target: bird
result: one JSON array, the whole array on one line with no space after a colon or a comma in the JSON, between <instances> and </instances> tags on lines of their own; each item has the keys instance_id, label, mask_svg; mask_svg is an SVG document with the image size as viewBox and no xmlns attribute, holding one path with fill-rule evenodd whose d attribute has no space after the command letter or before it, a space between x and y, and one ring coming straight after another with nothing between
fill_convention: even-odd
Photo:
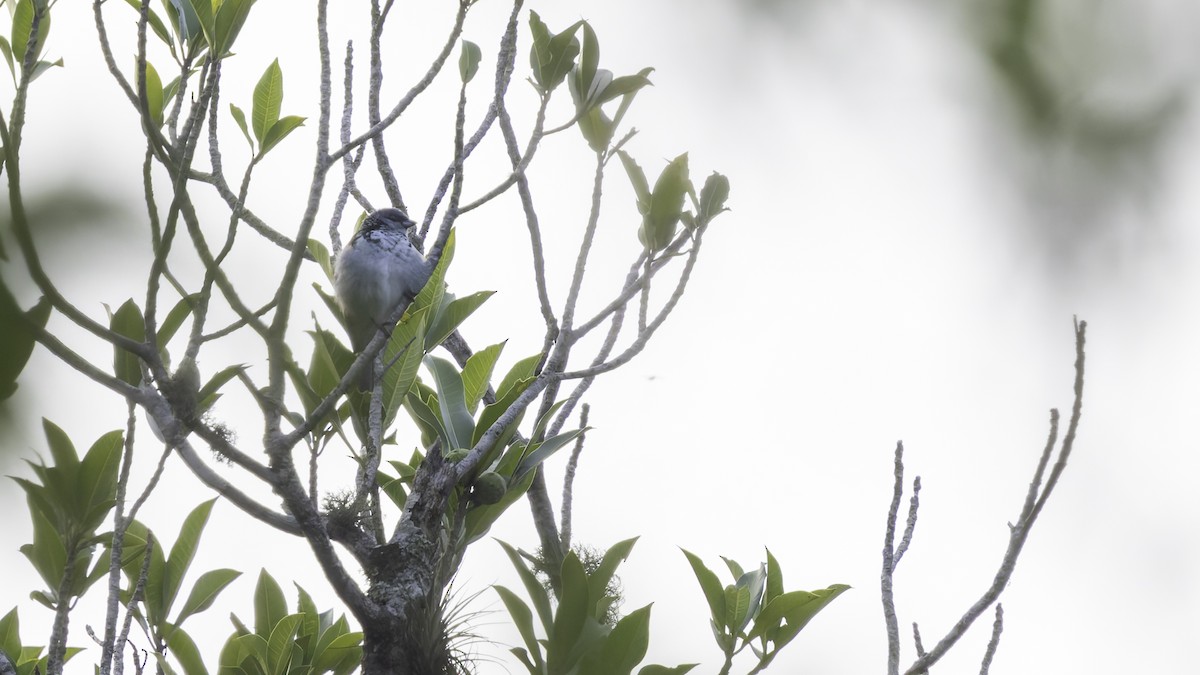
<instances>
[{"instance_id":1,"label":"bird","mask_svg":"<svg viewBox=\"0 0 1200 675\"><path fill-rule=\"evenodd\" d=\"M429 279L431 272L428 262L412 243L409 236L409 228L415 224L404 211L396 208L383 208L370 213L339 255L335 268L334 283L336 298L344 316L352 347L356 353L361 353L378 331L389 331L388 320L411 303ZM367 365L359 382L361 390L369 391L373 386L373 367Z\"/></svg>"}]
</instances>

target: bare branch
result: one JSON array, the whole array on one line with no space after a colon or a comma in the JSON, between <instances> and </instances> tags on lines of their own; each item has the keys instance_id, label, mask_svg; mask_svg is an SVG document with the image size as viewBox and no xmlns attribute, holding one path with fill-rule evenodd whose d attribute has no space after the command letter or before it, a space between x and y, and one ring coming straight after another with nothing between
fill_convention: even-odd
<instances>
[{"instance_id":1,"label":"bare branch","mask_svg":"<svg viewBox=\"0 0 1200 675\"><path fill-rule=\"evenodd\" d=\"M893 576L895 568L894 546L899 508L903 493L903 442L898 442L895 450L893 495L887 516L883 554L883 570L881 576L881 590L888 643L888 675L896 675L899 670L899 658L900 638L893 593Z\"/></svg>"},{"instance_id":2,"label":"bare branch","mask_svg":"<svg viewBox=\"0 0 1200 675\"><path fill-rule=\"evenodd\" d=\"M563 550L570 550L572 531L573 484L578 464L584 445L586 431L577 437L565 471L561 512L560 539ZM584 404L581 409L580 420L580 427L586 429L590 410L590 405Z\"/></svg>"},{"instance_id":3,"label":"bare branch","mask_svg":"<svg viewBox=\"0 0 1200 675\"><path fill-rule=\"evenodd\" d=\"M903 534L899 545L896 550L893 568L897 566L910 545L917 521L917 516L919 505L919 494L921 487L921 482L920 475L914 478L905 530Z\"/></svg>"},{"instance_id":4,"label":"bare branch","mask_svg":"<svg viewBox=\"0 0 1200 675\"><path fill-rule=\"evenodd\" d=\"M1011 578L1022 549L1043 506L1057 484L1073 446L1075 434L1081 415L1085 363L1086 321L1076 321L1075 330L1076 357L1075 362L1074 401L1067 432L1059 449L1058 458L1044 486L1041 486L1041 475L1054 450L1058 429L1058 410L1051 410L1051 427L1047 444L1041 456L1025 500L1025 505L1016 525L1011 526L1009 544L991 585L926 656L921 657L906 670L906 675L914 675L937 662L962 636L980 615L996 602Z\"/></svg>"},{"instance_id":5,"label":"bare branch","mask_svg":"<svg viewBox=\"0 0 1200 675\"><path fill-rule=\"evenodd\" d=\"M432 82L437 76L461 34L463 25L470 2L460 0L458 12L450 34L443 47L425 74L394 107L391 112L368 130L328 156L327 161L334 162L364 143L380 134L394 123L407 108Z\"/></svg>"},{"instance_id":6,"label":"bare branch","mask_svg":"<svg viewBox=\"0 0 1200 675\"><path fill-rule=\"evenodd\" d=\"M997 602L996 606L995 617L992 634L986 649L984 657L981 666L981 675L988 675L989 669L997 650L1000 638L1003 628L1003 612L1002 603Z\"/></svg>"}]
</instances>

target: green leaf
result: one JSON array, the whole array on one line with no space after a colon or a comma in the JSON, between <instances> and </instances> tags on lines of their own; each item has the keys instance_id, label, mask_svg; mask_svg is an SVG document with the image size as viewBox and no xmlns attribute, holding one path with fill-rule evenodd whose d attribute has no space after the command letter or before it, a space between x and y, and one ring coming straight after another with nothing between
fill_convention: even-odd
<instances>
[{"instance_id":1,"label":"green leaf","mask_svg":"<svg viewBox=\"0 0 1200 675\"><path fill-rule=\"evenodd\" d=\"M334 274L330 253L327 247L321 242L315 239L310 238L307 242L307 248L326 275L329 280L332 281Z\"/></svg>"},{"instance_id":2,"label":"green leaf","mask_svg":"<svg viewBox=\"0 0 1200 675\"><path fill-rule=\"evenodd\" d=\"M217 569L203 573L193 586L176 620L176 625L180 625L190 616L204 611L211 607L220 593L231 583L242 574L239 570L227 569Z\"/></svg>"},{"instance_id":3,"label":"green leaf","mask_svg":"<svg viewBox=\"0 0 1200 675\"><path fill-rule=\"evenodd\" d=\"M420 365L425 353L422 348L430 307L423 307L407 315L399 322L383 352L385 363L392 363L395 359L395 364L385 372L383 378L384 426L389 428L397 412L410 392L417 378Z\"/></svg>"},{"instance_id":4,"label":"green leaf","mask_svg":"<svg viewBox=\"0 0 1200 675\"><path fill-rule=\"evenodd\" d=\"M159 327L157 335L157 342L160 350L164 349L176 333L186 318L192 313L195 303L199 303L200 293L194 293L179 300L162 321Z\"/></svg>"},{"instance_id":5,"label":"green leaf","mask_svg":"<svg viewBox=\"0 0 1200 675\"><path fill-rule=\"evenodd\" d=\"M522 479L525 475L538 467L556 452L579 436L585 430L581 429L569 432L561 433L542 442L532 445L521 462L513 477L516 481Z\"/></svg>"},{"instance_id":6,"label":"green leaf","mask_svg":"<svg viewBox=\"0 0 1200 675\"><path fill-rule=\"evenodd\" d=\"M0 402L9 397L17 390L16 380L23 371L32 353L35 343L35 337L29 325L45 328L51 309L49 301L43 297L28 311L24 312L4 286L0 283L0 323L7 327L0 331Z\"/></svg>"},{"instance_id":7,"label":"green leaf","mask_svg":"<svg viewBox=\"0 0 1200 675\"><path fill-rule=\"evenodd\" d=\"M293 639L302 622L303 616L299 614L293 614L284 617L275 624L271 631L267 646L267 662L270 675L284 675L288 672L292 661L291 656L294 645Z\"/></svg>"},{"instance_id":8,"label":"green leaf","mask_svg":"<svg viewBox=\"0 0 1200 675\"><path fill-rule=\"evenodd\" d=\"M578 658L574 648L582 633L589 614L589 592L586 573L580 561L573 552L568 552L562 564L561 575L561 594L555 615L547 649L547 669L549 673L567 673L574 664L574 658Z\"/></svg>"},{"instance_id":9,"label":"green leaf","mask_svg":"<svg viewBox=\"0 0 1200 675\"><path fill-rule=\"evenodd\" d=\"M17 608L15 607L0 619L0 651L2 651L7 655L18 655L10 658L17 658L22 652L22 646L19 633L19 620Z\"/></svg>"},{"instance_id":10,"label":"green leaf","mask_svg":"<svg viewBox=\"0 0 1200 675\"><path fill-rule=\"evenodd\" d=\"M739 563L723 556L720 556L730 571L734 579L736 580L743 576L745 573L743 569Z\"/></svg>"},{"instance_id":11,"label":"green leaf","mask_svg":"<svg viewBox=\"0 0 1200 675\"><path fill-rule=\"evenodd\" d=\"M700 664L684 664L674 667L670 667L654 664L646 666L639 670L638 675L684 675Z\"/></svg>"},{"instance_id":12,"label":"green leaf","mask_svg":"<svg viewBox=\"0 0 1200 675\"><path fill-rule=\"evenodd\" d=\"M279 119L271 126L262 142L262 147L258 156L263 156L268 152L299 126L302 126L306 118L294 115L285 117Z\"/></svg>"},{"instance_id":13,"label":"green leaf","mask_svg":"<svg viewBox=\"0 0 1200 675\"><path fill-rule=\"evenodd\" d=\"M599 53L598 39L592 27L586 21L582 23L583 35L581 58L577 67L579 91L580 95L588 93L594 82L598 71Z\"/></svg>"},{"instance_id":14,"label":"green leaf","mask_svg":"<svg viewBox=\"0 0 1200 675\"><path fill-rule=\"evenodd\" d=\"M124 435L121 430L115 430L102 435L89 449L80 463L75 482L75 490L74 494L78 504L76 514L77 524L83 536L88 537L93 535L100 526L115 503L118 471L123 445Z\"/></svg>"},{"instance_id":15,"label":"green leaf","mask_svg":"<svg viewBox=\"0 0 1200 675\"><path fill-rule=\"evenodd\" d=\"M463 39L459 62L460 77L464 85L473 79L478 70L481 58L481 51L478 45Z\"/></svg>"},{"instance_id":16,"label":"green leaf","mask_svg":"<svg viewBox=\"0 0 1200 675\"><path fill-rule=\"evenodd\" d=\"M639 213L644 215L649 212L652 197L647 179L643 170L632 157L622 150L617 152L633 187L635 192L636 201Z\"/></svg>"},{"instance_id":17,"label":"green leaf","mask_svg":"<svg viewBox=\"0 0 1200 675\"><path fill-rule=\"evenodd\" d=\"M474 415L479 403L485 395L497 360L503 349L505 343L501 342L487 347L472 355L468 360L462 372L462 376L467 407L470 414Z\"/></svg>"},{"instance_id":18,"label":"green leaf","mask_svg":"<svg viewBox=\"0 0 1200 675\"><path fill-rule=\"evenodd\" d=\"M252 122L252 129L255 137L263 148L265 153L266 138L268 133L279 119L279 115L283 96L283 75L277 58L267 68L257 84L253 95Z\"/></svg>"},{"instance_id":19,"label":"green leaf","mask_svg":"<svg viewBox=\"0 0 1200 675\"><path fill-rule=\"evenodd\" d=\"M166 0L164 4L169 18L181 42L186 42L190 45L200 44L203 32L200 20L191 0ZM199 0L201 4L205 4L205 0Z\"/></svg>"},{"instance_id":20,"label":"green leaf","mask_svg":"<svg viewBox=\"0 0 1200 675\"><path fill-rule=\"evenodd\" d=\"M646 69L641 73L634 75L623 76L612 79L599 94L597 104L601 104L619 97L632 95L644 87L653 84L646 75L653 69Z\"/></svg>"},{"instance_id":21,"label":"green leaf","mask_svg":"<svg viewBox=\"0 0 1200 675\"><path fill-rule=\"evenodd\" d=\"M115 332L136 342L143 342L145 338L145 325L141 310L133 300L129 299L119 307L110 320L110 328ZM140 385L142 378L140 359L134 354L118 346L114 346L114 374L120 379L130 385L136 387Z\"/></svg>"},{"instance_id":22,"label":"green leaf","mask_svg":"<svg viewBox=\"0 0 1200 675\"><path fill-rule=\"evenodd\" d=\"M849 587L843 584L836 584L815 592L797 591L785 593L776 597L764 607L747 637L753 639L765 635L777 651L794 638L807 624L812 618Z\"/></svg>"},{"instance_id":23,"label":"green leaf","mask_svg":"<svg viewBox=\"0 0 1200 675\"><path fill-rule=\"evenodd\" d=\"M465 297L452 300L437 314L425 337L425 348L427 352L440 344L477 309L489 298L493 295L495 291L480 291Z\"/></svg>"},{"instance_id":24,"label":"green leaf","mask_svg":"<svg viewBox=\"0 0 1200 675\"><path fill-rule=\"evenodd\" d=\"M56 61L52 62L44 60L40 60L35 63L32 69L29 77L29 81L32 82L53 67L63 67L64 62L61 58Z\"/></svg>"},{"instance_id":25,"label":"green leaf","mask_svg":"<svg viewBox=\"0 0 1200 675\"><path fill-rule=\"evenodd\" d=\"M639 239L648 250L655 252L663 250L670 244L681 216L684 200L690 188L687 153L684 153L671 162L662 172L656 182L651 198L649 212L644 214L642 226L639 232Z\"/></svg>"},{"instance_id":26,"label":"green leaf","mask_svg":"<svg viewBox=\"0 0 1200 675\"><path fill-rule=\"evenodd\" d=\"M235 121L245 137L252 150L255 146L248 129L244 112L237 106L231 103L230 106L231 113Z\"/></svg>"},{"instance_id":27,"label":"green leaf","mask_svg":"<svg viewBox=\"0 0 1200 675\"><path fill-rule=\"evenodd\" d=\"M543 93L547 93L560 85L571 69L580 49L580 44L574 35L583 22L577 22L560 33L552 35L535 11L530 11L530 25L534 43L531 48L531 64L535 80Z\"/></svg>"},{"instance_id":28,"label":"green leaf","mask_svg":"<svg viewBox=\"0 0 1200 675\"><path fill-rule=\"evenodd\" d=\"M606 551L600 563L589 577L589 592L591 598L600 598L606 593L608 585L614 575L616 570L621 563L628 558L639 537L634 537L616 543ZM603 617L595 616L598 620Z\"/></svg>"},{"instance_id":29,"label":"green leaf","mask_svg":"<svg viewBox=\"0 0 1200 675\"><path fill-rule=\"evenodd\" d=\"M148 8L148 12L147 21L153 32L165 44L170 47L172 44L171 36L162 20L159 16L152 8ZM141 12L142 3L138 0L125 0L135 11Z\"/></svg>"},{"instance_id":30,"label":"green leaf","mask_svg":"<svg viewBox=\"0 0 1200 675\"><path fill-rule=\"evenodd\" d=\"M645 656L649 641L649 626L651 605L646 605L623 617L613 628L603 646L595 672L607 675L628 675Z\"/></svg>"},{"instance_id":31,"label":"green leaf","mask_svg":"<svg viewBox=\"0 0 1200 675\"><path fill-rule=\"evenodd\" d=\"M519 552L510 545L505 542L497 540L516 569L539 617L544 632L549 635L553 629L554 614L551 609L548 593L536 576L525 564Z\"/></svg>"},{"instance_id":32,"label":"green leaf","mask_svg":"<svg viewBox=\"0 0 1200 675\"><path fill-rule=\"evenodd\" d=\"M697 223L701 228L722 212L730 210L724 206L729 196L730 186L728 178L714 171L706 180L702 189L698 206Z\"/></svg>"},{"instance_id":33,"label":"green leaf","mask_svg":"<svg viewBox=\"0 0 1200 675\"><path fill-rule=\"evenodd\" d=\"M707 568L699 557L684 549L681 549L690 564L708 603L711 615L715 622L723 622L726 615L726 597L719 580L713 572Z\"/></svg>"},{"instance_id":34,"label":"green leaf","mask_svg":"<svg viewBox=\"0 0 1200 675\"><path fill-rule=\"evenodd\" d=\"M244 364L234 364L223 369L216 374L204 385L199 390L197 394L198 406L198 411L203 411L210 407L215 402L218 390L239 373L245 370L247 366Z\"/></svg>"},{"instance_id":35,"label":"green leaf","mask_svg":"<svg viewBox=\"0 0 1200 675\"><path fill-rule=\"evenodd\" d=\"M9 68L11 75L15 78L16 74L15 71L14 58L11 45L7 37L0 36L0 54L2 54Z\"/></svg>"},{"instance_id":36,"label":"green leaf","mask_svg":"<svg viewBox=\"0 0 1200 675\"><path fill-rule=\"evenodd\" d=\"M43 417L43 431L56 468L66 472L74 472L80 461L76 450L68 435L59 427L47 419ZM70 495L61 495L65 497Z\"/></svg>"},{"instance_id":37,"label":"green leaf","mask_svg":"<svg viewBox=\"0 0 1200 675\"><path fill-rule=\"evenodd\" d=\"M168 613L177 595L183 579L192 561L216 499L203 502L193 509L185 519L169 555L163 580L163 614Z\"/></svg>"},{"instance_id":38,"label":"green leaf","mask_svg":"<svg viewBox=\"0 0 1200 675\"><path fill-rule=\"evenodd\" d=\"M764 604L768 604L774 599L784 592L783 580L781 568L778 562L769 549L766 549L767 562L766 563L767 575L764 600Z\"/></svg>"},{"instance_id":39,"label":"green leaf","mask_svg":"<svg viewBox=\"0 0 1200 675\"><path fill-rule=\"evenodd\" d=\"M475 422L467 409L461 375L451 363L438 357L426 356L425 363L433 377L437 390L442 422L448 435L448 447L453 448L461 448L472 447L470 442Z\"/></svg>"},{"instance_id":40,"label":"green leaf","mask_svg":"<svg viewBox=\"0 0 1200 675\"><path fill-rule=\"evenodd\" d=\"M540 645L535 635L532 619L532 613L527 604L518 597L515 593L503 586L493 584L493 589L497 592L509 613L525 644L529 654L533 655L533 662L539 671L542 669L543 661Z\"/></svg>"},{"instance_id":41,"label":"green leaf","mask_svg":"<svg viewBox=\"0 0 1200 675\"><path fill-rule=\"evenodd\" d=\"M226 55L232 46L245 22L254 0L223 0L217 10L215 18L215 44L213 52L218 57Z\"/></svg>"},{"instance_id":42,"label":"green leaf","mask_svg":"<svg viewBox=\"0 0 1200 675\"><path fill-rule=\"evenodd\" d=\"M502 380L500 384L496 389L497 398L504 398L512 388L522 381L534 378L537 365L540 363L542 355L539 353L521 360L514 364Z\"/></svg>"},{"instance_id":43,"label":"green leaf","mask_svg":"<svg viewBox=\"0 0 1200 675\"><path fill-rule=\"evenodd\" d=\"M255 619L254 631L258 636L269 636L277 623L287 616L287 604L280 586L266 570L261 569L254 595Z\"/></svg>"},{"instance_id":44,"label":"green leaf","mask_svg":"<svg viewBox=\"0 0 1200 675\"><path fill-rule=\"evenodd\" d=\"M164 105L163 90L161 79L157 71L150 62L146 60L145 67L145 85L147 108L150 118L156 129L163 125L163 109Z\"/></svg>"},{"instance_id":45,"label":"green leaf","mask_svg":"<svg viewBox=\"0 0 1200 675\"><path fill-rule=\"evenodd\" d=\"M15 62L23 71L24 61L32 31L35 12L40 12L41 16L39 22L37 41L33 51L34 62L39 57L43 50L47 40L51 22L50 13L45 7L45 3L36 3L32 0L17 0L13 16L11 45ZM39 4L42 8L38 9Z\"/></svg>"},{"instance_id":46,"label":"green leaf","mask_svg":"<svg viewBox=\"0 0 1200 675\"><path fill-rule=\"evenodd\" d=\"M735 586L726 586L724 591L726 614L723 618L723 625L729 628L733 634L739 634L747 618L747 614L750 604L750 594L747 588Z\"/></svg>"},{"instance_id":47,"label":"green leaf","mask_svg":"<svg viewBox=\"0 0 1200 675\"><path fill-rule=\"evenodd\" d=\"M198 20L199 25L205 39L209 45L215 57L220 57L221 54L217 48L213 46L215 43L215 26L214 5L217 3L212 0L183 0L186 4L190 4Z\"/></svg>"},{"instance_id":48,"label":"green leaf","mask_svg":"<svg viewBox=\"0 0 1200 675\"><path fill-rule=\"evenodd\" d=\"M166 634L166 640L170 653L179 663L182 668L184 675L207 675L208 671L204 665L199 649L188 633L176 626Z\"/></svg>"},{"instance_id":49,"label":"green leaf","mask_svg":"<svg viewBox=\"0 0 1200 675\"><path fill-rule=\"evenodd\" d=\"M605 152L612 141L615 131L615 125L598 106L590 108L587 112L580 116L577 123L581 133L593 151L598 152Z\"/></svg>"}]
</instances>

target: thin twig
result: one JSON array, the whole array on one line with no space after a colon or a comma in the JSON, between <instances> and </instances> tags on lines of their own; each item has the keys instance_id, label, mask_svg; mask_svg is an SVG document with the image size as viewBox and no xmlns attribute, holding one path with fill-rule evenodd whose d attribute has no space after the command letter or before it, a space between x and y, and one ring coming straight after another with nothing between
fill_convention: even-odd
<instances>
[{"instance_id":1,"label":"thin twig","mask_svg":"<svg viewBox=\"0 0 1200 675\"><path fill-rule=\"evenodd\" d=\"M984 657L982 661L980 675L988 675L989 669L996 653L1003 628L1003 612L1002 603L996 603L995 618L991 637L987 646Z\"/></svg>"}]
</instances>

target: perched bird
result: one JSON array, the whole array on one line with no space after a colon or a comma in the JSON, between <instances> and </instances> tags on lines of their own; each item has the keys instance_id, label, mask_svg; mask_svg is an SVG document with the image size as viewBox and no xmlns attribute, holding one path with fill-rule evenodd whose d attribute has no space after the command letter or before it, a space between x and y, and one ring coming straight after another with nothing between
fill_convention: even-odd
<instances>
[{"instance_id":1,"label":"perched bird","mask_svg":"<svg viewBox=\"0 0 1200 675\"><path fill-rule=\"evenodd\" d=\"M388 331L391 327L386 324L392 316L411 302L429 279L431 271L426 260L410 241L407 229L415 224L402 210L385 207L370 214L339 255L334 277L336 297L345 317L353 349L360 353L379 330ZM359 384L365 390L372 389L372 368L368 365Z\"/></svg>"}]
</instances>

